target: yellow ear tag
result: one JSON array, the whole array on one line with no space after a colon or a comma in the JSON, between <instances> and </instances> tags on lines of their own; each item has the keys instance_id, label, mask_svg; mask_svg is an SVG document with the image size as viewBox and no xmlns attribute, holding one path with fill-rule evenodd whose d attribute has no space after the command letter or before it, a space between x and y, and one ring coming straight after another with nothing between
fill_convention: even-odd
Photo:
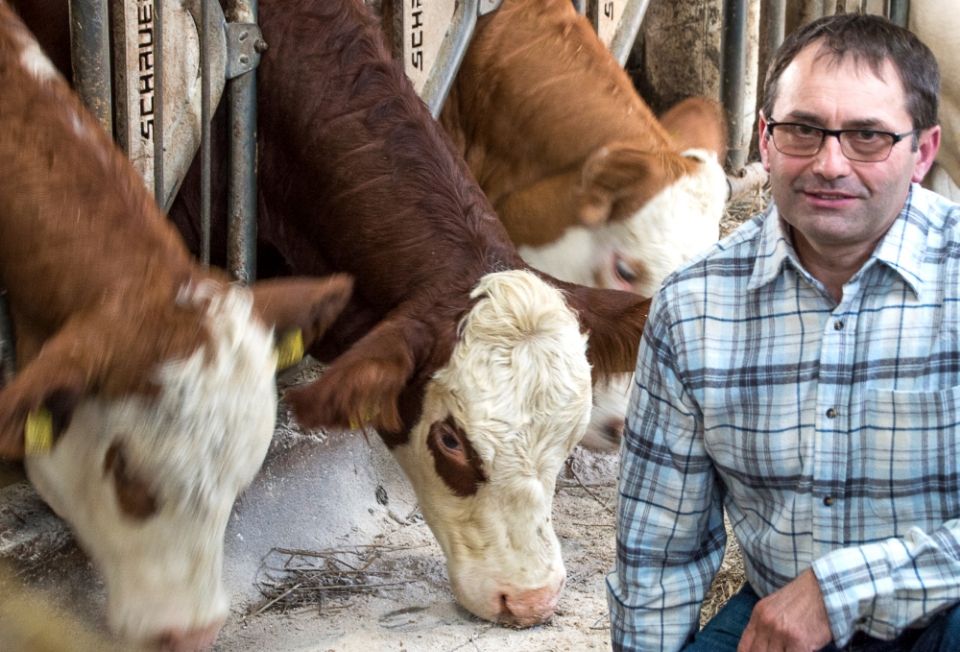
<instances>
[{"instance_id":1,"label":"yellow ear tag","mask_svg":"<svg viewBox=\"0 0 960 652\"><path fill-rule=\"evenodd\" d=\"M349 426L351 430L359 430L364 428L372 421L379 411L376 404L369 404L362 407L360 412L359 419L355 417L351 417L349 421Z\"/></svg>"},{"instance_id":2,"label":"yellow ear tag","mask_svg":"<svg viewBox=\"0 0 960 652\"><path fill-rule=\"evenodd\" d=\"M45 454L51 450L53 443L53 424L51 412L42 407L28 414L25 425L25 454L31 456Z\"/></svg>"},{"instance_id":3,"label":"yellow ear tag","mask_svg":"<svg viewBox=\"0 0 960 652\"><path fill-rule=\"evenodd\" d=\"M304 355L304 346L302 332L299 328L285 334L280 341L276 349L277 357L277 371L281 371L290 367L300 362Z\"/></svg>"}]
</instances>

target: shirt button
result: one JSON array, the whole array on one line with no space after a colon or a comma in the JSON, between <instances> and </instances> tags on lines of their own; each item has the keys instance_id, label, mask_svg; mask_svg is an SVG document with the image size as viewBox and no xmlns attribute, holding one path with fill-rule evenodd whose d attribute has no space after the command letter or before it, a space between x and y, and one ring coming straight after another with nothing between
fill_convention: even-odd
<instances>
[{"instance_id":1,"label":"shirt button","mask_svg":"<svg viewBox=\"0 0 960 652\"><path fill-rule=\"evenodd\" d=\"M844 327L844 323L842 320L838 320L834 322L834 329L838 331L842 330Z\"/></svg>"},{"instance_id":2,"label":"shirt button","mask_svg":"<svg viewBox=\"0 0 960 652\"><path fill-rule=\"evenodd\" d=\"M832 506L834 503L834 499L832 496L828 496L823 498L823 504L828 507Z\"/></svg>"},{"instance_id":3,"label":"shirt button","mask_svg":"<svg viewBox=\"0 0 960 652\"><path fill-rule=\"evenodd\" d=\"M832 419L836 417L837 415L837 411L833 408L828 408L825 414L828 418Z\"/></svg>"}]
</instances>

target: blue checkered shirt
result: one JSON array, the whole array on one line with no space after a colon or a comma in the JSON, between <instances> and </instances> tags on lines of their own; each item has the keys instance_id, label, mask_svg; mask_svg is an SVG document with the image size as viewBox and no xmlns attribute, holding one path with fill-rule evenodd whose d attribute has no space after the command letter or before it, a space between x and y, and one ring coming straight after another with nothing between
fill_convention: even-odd
<instances>
[{"instance_id":1,"label":"blue checkered shirt","mask_svg":"<svg viewBox=\"0 0 960 652\"><path fill-rule=\"evenodd\" d=\"M725 507L744 555L747 579L761 596L776 591L812 565L822 591L835 643L842 647L857 630L886 640L960 599L960 207L915 185L903 210L865 265L844 285L842 301L836 305L823 285L802 268L775 208L749 222L668 279L654 301L640 349L622 451L615 569L607 578L614 650L676 650L695 632L701 603L722 559L726 541L722 515Z\"/></svg>"}]
</instances>

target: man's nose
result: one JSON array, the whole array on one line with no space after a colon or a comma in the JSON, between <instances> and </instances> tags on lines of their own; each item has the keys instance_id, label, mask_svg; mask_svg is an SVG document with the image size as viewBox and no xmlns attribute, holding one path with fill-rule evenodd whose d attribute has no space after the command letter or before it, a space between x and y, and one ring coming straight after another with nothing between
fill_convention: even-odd
<instances>
[{"instance_id":1,"label":"man's nose","mask_svg":"<svg viewBox=\"0 0 960 652\"><path fill-rule=\"evenodd\" d=\"M842 152L839 135L826 135L820 149L814 157L813 170L816 174L828 179L832 179L846 176L850 171L850 161Z\"/></svg>"}]
</instances>

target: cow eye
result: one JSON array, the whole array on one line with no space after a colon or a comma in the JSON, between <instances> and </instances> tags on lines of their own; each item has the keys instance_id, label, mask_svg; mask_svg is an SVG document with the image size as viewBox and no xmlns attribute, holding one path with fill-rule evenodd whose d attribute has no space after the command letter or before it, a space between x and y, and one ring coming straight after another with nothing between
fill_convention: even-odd
<instances>
[{"instance_id":1,"label":"cow eye","mask_svg":"<svg viewBox=\"0 0 960 652\"><path fill-rule=\"evenodd\" d=\"M434 468L439 476L455 495L463 497L473 495L487 479L483 467L483 462L472 446L465 432L456 425L451 417L443 421L434 422L430 427L426 443L434 462Z\"/></svg>"},{"instance_id":2,"label":"cow eye","mask_svg":"<svg viewBox=\"0 0 960 652\"><path fill-rule=\"evenodd\" d=\"M442 434L441 439L441 443L447 448L453 451L459 451L462 447L457 437L451 432L447 431Z\"/></svg>"},{"instance_id":3,"label":"cow eye","mask_svg":"<svg viewBox=\"0 0 960 652\"><path fill-rule=\"evenodd\" d=\"M620 258L617 258L615 264L615 270L618 276L627 283L633 283L637 278L637 274L627 262Z\"/></svg>"}]
</instances>

